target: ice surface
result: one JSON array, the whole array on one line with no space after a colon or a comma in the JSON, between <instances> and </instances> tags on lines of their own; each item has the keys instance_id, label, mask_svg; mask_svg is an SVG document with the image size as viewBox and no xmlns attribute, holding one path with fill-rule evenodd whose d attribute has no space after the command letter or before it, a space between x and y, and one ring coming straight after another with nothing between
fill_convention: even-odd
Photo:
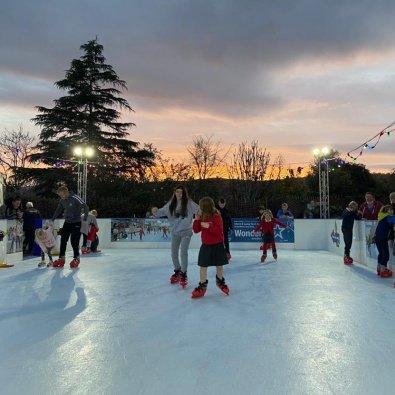
<instances>
[{"instance_id":1,"label":"ice surface","mask_svg":"<svg viewBox=\"0 0 395 395\"><path fill-rule=\"evenodd\" d=\"M395 292L392 279L379 279L373 271L358 265L346 267L338 256L325 252L279 250L278 262L259 263L260 250L232 251L232 262L225 269L225 277L232 293L226 297L215 285L215 269L209 269L208 291L203 299L191 299L191 291L198 281L197 250L190 250L189 285L185 290L168 282L172 271L169 250L106 250L100 255L83 257L79 270L37 268L38 258L17 263L14 268L0 270L0 394L134 394L138 395L219 394L302 394L391 395L395 393L394 367L395 355Z\"/></svg>"}]
</instances>

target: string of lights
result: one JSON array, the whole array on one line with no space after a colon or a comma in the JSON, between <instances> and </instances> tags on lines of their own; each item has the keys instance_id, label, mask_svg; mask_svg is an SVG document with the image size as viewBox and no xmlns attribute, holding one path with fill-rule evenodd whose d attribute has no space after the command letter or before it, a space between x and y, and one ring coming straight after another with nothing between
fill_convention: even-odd
<instances>
[{"instance_id":1,"label":"string of lights","mask_svg":"<svg viewBox=\"0 0 395 395\"><path fill-rule=\"evenodd\" d=\"M391 128L395 125L395 121L394 121L371 138L355 148L348 152L346 153L347 157L351 158L354 162L360 157L361 157L366 149L371 150L373 150L378 144L383 136L386 135L388 138L391 137L391 133L395 131L395 128ZM351 154L355 152L357 152L357 154Z\"/></svg>"}]
</instances>

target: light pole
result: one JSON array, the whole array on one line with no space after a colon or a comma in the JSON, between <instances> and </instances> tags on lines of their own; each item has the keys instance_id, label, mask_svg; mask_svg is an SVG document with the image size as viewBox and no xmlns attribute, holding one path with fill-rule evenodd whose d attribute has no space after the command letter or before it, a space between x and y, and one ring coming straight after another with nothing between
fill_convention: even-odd
<instances>
[{"instance_id":1,"label":"light pole","mask_svg":"<svg viewBox=\"0 0 395 395\"><path fill-rule=\"evenodd\" d=\"M94 149L91 147L86 147L78 146L74 148L73 153L78 159L78 170L77 189L77 193L84 201L86 204L87 192L87 184L88 162L88 158L91 158L94 154ZM82 171L80 170L82 166Z\"/></svg>"},{"instance_id":2,"label":"light pole","mask_svg":"<svg viewBox=\"0 0 395 395\"><path fill-rule=\"evenodd\" d=\"M317 148L313 150L313 153L318 159L319 188L320 215L320 218L330 218L329 201L329 164L327 159L322 159L324 155L328 155L329 150L326 146L322 148ZM325 166L321 167L321 163L324 162Z\"/></svg>"}]
</instances>

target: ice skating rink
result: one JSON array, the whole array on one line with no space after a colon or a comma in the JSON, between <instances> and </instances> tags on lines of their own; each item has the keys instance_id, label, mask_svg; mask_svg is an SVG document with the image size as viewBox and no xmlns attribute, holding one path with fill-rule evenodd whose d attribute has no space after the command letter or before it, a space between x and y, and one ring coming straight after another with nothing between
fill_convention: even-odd
<instances>
[{"instance_id":1,"label":"ice skating rink","mask_svg":"<svg viewBox=\"0 0 395 395\"><path fill-rule=\"evenodd\" d=\"M86 394L165 395L238 394L313 395L317 394L360 395L393 395L395 391L395 291L392 279L379 279L373 271L358 265L344 266L340 258L327 252L279 250L278 263L259 264L260 250L232 251L232 263L225 268L225 277L231 290L230 296L223 295L216 286L214 269L209 269L209 285L205 298L191 300L191 291L198 281L197 250L190 250L189 286L185 289L169 284L168 278L172 272L168 250L105 250L100 256L83 257L79 270L36 268L38 258L21 262L13 268L0 270L0 391L1 395L16 394Z\"/></svg>"}]
</instances>

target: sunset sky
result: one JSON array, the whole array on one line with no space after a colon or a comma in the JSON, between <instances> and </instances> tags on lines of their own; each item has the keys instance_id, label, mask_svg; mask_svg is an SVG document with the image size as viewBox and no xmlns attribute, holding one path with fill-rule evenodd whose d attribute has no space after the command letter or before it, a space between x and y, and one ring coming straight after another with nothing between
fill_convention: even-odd
<instances>
[{"instance_id":1,"label":"sunset sky","mask_svg":"<svg viewBox=\"0 0 395 395\"><path fill-rule=\"evenodd\" d=\"M72 59L82 56L79 46L96 37L103 46L107 63L112 65L120 78L126 81L129 89L124 95L136 113L125 114L124 120L135 122L137 126L131 132L131 139L144 143L151 143L167 157L187 158L186 147L192 143L194 136L211 136L225 146L256 140L271 153L273 158L281 153L288 163L307 164L313 160L312 149L316 146L328 146L344 154L368 140L395 120L395 2L391 0L280 0L276 1L262 0L143 0L139 1L105 0L15 0L2 3L0 15L0 130L22 128L38 134L39 129L29 120L36 115L34 105L53 107L52 101L65 94L54 87L54 82L63 79ZM395 168L395 131L389 138L384 136L374 150L366 150L356 163L363 163L372 171Z\"/></svg>"}]
</instances>

